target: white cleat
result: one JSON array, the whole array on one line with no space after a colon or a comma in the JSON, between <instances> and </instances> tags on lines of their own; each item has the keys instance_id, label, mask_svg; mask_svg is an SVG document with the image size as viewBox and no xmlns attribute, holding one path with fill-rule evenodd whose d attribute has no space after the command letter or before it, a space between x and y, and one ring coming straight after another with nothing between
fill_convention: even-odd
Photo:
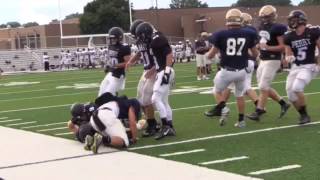
<instances>
[{"instance_id":1,"label":"white cleat","mask_svg":"<svg viewBox=\"0 0 320 180\"><path fill-rule=\"evenodd\" d=\"M245 128L246 127L246 123L243 119L243 121L237 122L235 125L235 127L241 128Z\"/></svg>"},{"instance_id":2,"label":"white cleat","mask_svg":"<svg viewBox=\"0 0 320 180\"><path fill-rule=\"evenodd\" d=\"M220 126L224 126L225 125L229 115L230 111L230 110L227 106L223 108L221 112L221 116L219 120L219 122Z\"/></svg>"}]
</instances>

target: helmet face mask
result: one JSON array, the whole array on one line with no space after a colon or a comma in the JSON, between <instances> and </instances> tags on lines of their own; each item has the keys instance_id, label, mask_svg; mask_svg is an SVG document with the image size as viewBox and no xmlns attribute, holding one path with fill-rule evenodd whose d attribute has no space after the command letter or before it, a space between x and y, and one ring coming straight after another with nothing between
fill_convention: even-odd
<instances>
[{"instance_id":1,"label":"helmet face mask","mask_svg":"<svg viewBox=\"0 0 320 180\"><path fill-rule=\"evenodd\" d=\"M114 27L110 29L108 33L109 35L109 44L112 45L116 45L121 43L123 39L123 34L124 34L122 29L118 27Z\"/></svg>"},{"instance_id":2,"label":"helmet face mask","mask_svg":"<svg viewBox=\"0 0 320 180\"><path fill-rule=\"evenodd\" d=\"M306 26L307 24L307 19L306 15L303 11L299 10L293 10L295 11L291 11L288 17L288 24L289 28L293 29L297 29L298 27L302 25Z\"/></svg>"},{"instance_id":3,"label":"helmet face mask","mask_svg":"<svg viewBox=\"0 0 320 180\"><path fill-rule=\"evenodd\" d=\"M150 43L152 39L152 35L153 35L154 30L153 26L149 23L145 22L143 23L139 24L136 30L136 35L137 41L145 43Z\"/></svg>"}]
</instances>

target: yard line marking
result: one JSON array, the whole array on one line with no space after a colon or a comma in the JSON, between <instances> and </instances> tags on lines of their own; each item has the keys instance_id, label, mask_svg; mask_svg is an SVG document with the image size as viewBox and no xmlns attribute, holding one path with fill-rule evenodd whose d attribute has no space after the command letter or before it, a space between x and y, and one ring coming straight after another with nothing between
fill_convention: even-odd
<instances>
[{"instance_id":1,"label":"yard line marking","mask_svg":"<svg viewBox=\"0 0 320 180\"><path fill-rule=\"evenodd\" d=\"M46 109L60 107L70 106L73 104L64 104L60 105L49 106L37 107L21 109L17 109L11 110L0 111L0 113L16 112L25 111L33 110ZM215 105L213 104L209 104L207 105L191 106L192 107L178 108L172 110L174 111L181 110L192 109L206 107ZM312 95L320 94L320 92L314 92L310 93L305 93L305 96ZM229 102L226 104L234 104L237 102ZM283 97L288 97L286 96L280 96ZM246 101L246 102L250 102L248 101L250 100Z\"/></svg>"},{"instance_id":2,"label":"yard line marking","mask_svg":"<svg viewBox=\"0 0 320 180\"><path fill-rule=\"evenodd\" d=\"M72 132L67 132L65 133L61 133L55 134L53 135L58 136L71 135L75 133Z\"/></svg>"},{"instance_id":3,"label":"yard line marking","mask_svg":"<svg viewBox=\"0 0 320 180\"><path fill-rule=\"evenodd\" d=\"M20 129L27 129L41 127L46 127L50 126L63 124L67 124L67 122L60 122L58 123L54 123L46 124L31 126L23 127Z\"/></svg>"},{"instance_id":4,"label":"yard line marking","mask_svg":"<svg viewBox=\"0 0 320 180\"><path fill-rule=\"evenodd\" d=\"M236 157L228 158L220 160L217 160L205 162L197 163L200 165L207 165L216 164L228 162L240 160L246 159L250 159L249 158L248 156L239 156L241 157Z\"/></svg>"},{"instance_id":5,"label":"yard line marking","mask_svg":"<svg viewBox=\"0 0 320 180\"><path fill-rule=\"evenodd\" d=\"M7 117L0 117L0 120L9 118Z\"/></svg>"},{"instance_id":6,"label":"yard line marking","mask_svg":"<svg viewBox=\"0 0 320 180\"><path fill-rule=\"evenodd\" d=\"M18 123L5 125L11 127L12 126L16 126L28 124L32 124L38 122L36 121L31 121L29 122Z\"/></svg>"},{"instance_id":7,"label":"yard line marking","mask_svg":"<svg viewBox=\"0 0 320 180\"><path fill-rule=\"evenodd\" d=\"M235 133L226 134L210 136L199 138L190 139L186 140L160 144L152 145L141 146L139 147L128 148L129 150L133 150L146 149L158 147L168 146L180 144L190 143L200 141L215 139L219 139L221 138L237 136L242 135L252 134L271 131L291 128L307 126L312 125L320 124L320 121L316 121L308 124L302 125L294 125L282 126L271 128L262 129Z\"/></svg>"},{"instance_id":8,"label":"yard line marking","mask_svg":"<svg viewBox=\"0 0 320 180\"><path fill-rule=\"evenodd\" d=\"M250 175L258 175L265 174L269 173L282 171L287 170L298 168L300 168L303 166L296 164L294 165L290 165L277 168L262 170L257 171L248 173Z\"/></svg>"},{"instance_id":9,"label":"yard line marking","mask_svg":"<svg viewBox=\"0 0 320 180\"><path fill-rule=\"evenodd\" d=\"M6 120L0 121L0 123L9 122L17 121L21 121L23 119L8 119L10 120Z\"/></svg>"},{"instance_id":10,"label":"yard line marking","mask_svg":"<svg viewBox=\"0 0 320 180\"><path fill-rule=\"evenodd\" d=\"M190 154L191 153L202 152L206 150L204 149L196 149L192 150L186 151L177 152L173 153L161 154L158 156L165 157L179 155Z\"/></svg>"},{"instance_id":11,"label":"yard line marking","mask_svg":"<svg viewBox=\"0 0 320 180\"><path fill-rule=\"evenodd\" d=\"M37 130L37 132L45 132L59 130L64 129L68 129L68 127L57 127L59 128L55 128L47 129Z\"/></svg>"},{"instance_id":12,"label":"yard line marking","mask_svg":"<svg viewBox=\"0 0 320 180\"><path fill-rule=\"evenodd\" d=\"M60 107L70 106L73 104L64 104L62 105L46 106L40 107L36 107L21 109L10 110L0 111L0 113L16 112L25 111L33 110L46 109Z\"/></svg>"}]
</instances>

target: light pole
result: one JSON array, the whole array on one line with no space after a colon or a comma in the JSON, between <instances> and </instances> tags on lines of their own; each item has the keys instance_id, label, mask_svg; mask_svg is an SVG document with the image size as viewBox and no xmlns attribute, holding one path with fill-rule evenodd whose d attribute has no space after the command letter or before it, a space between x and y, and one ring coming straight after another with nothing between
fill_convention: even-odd
<instances>
[{"instance_id":1,"label":"light pole","mask_svg":"<svg viewBox=\"0 0 320 180\"><path fill-rule=\"evenodd\" d=\"M63 34L62 22L61 17L61 2L60 1L62 0L58 0L58 4L59 14L60 28L60 46L62 49L63 44L62 40Z\"/></svg>"},{"instance_id":2,"label":"light pole","mask_svg":"<svg viewBox=\"0 0 320 180\"><path fill-rule=\"evenodd\" d=\"M129 6L129 13L130 23L130 27L131 25L133 20L132 19L132 5L131 0L128 0Z\"/></svg>"}]
</instances>

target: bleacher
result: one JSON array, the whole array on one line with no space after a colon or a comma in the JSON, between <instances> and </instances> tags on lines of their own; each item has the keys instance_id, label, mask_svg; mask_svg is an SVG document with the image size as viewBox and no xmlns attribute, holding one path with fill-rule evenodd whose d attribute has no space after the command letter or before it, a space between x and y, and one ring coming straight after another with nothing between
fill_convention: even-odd
<instances>
[{"instance_id":1,"label":"bleacher","mask_svg":"<svg viewBox=\"0 0 320 180\"><path fill-rule=\"evenodd\" d=\"M13 51L0 51L0 68L5 72L24 71L28 71L42 69L42 62L34 57L33 58L32 52L24 50L17 50ZM31 64L33 64L32 66L31 68Z\"/></svg>"}]
</instances>

